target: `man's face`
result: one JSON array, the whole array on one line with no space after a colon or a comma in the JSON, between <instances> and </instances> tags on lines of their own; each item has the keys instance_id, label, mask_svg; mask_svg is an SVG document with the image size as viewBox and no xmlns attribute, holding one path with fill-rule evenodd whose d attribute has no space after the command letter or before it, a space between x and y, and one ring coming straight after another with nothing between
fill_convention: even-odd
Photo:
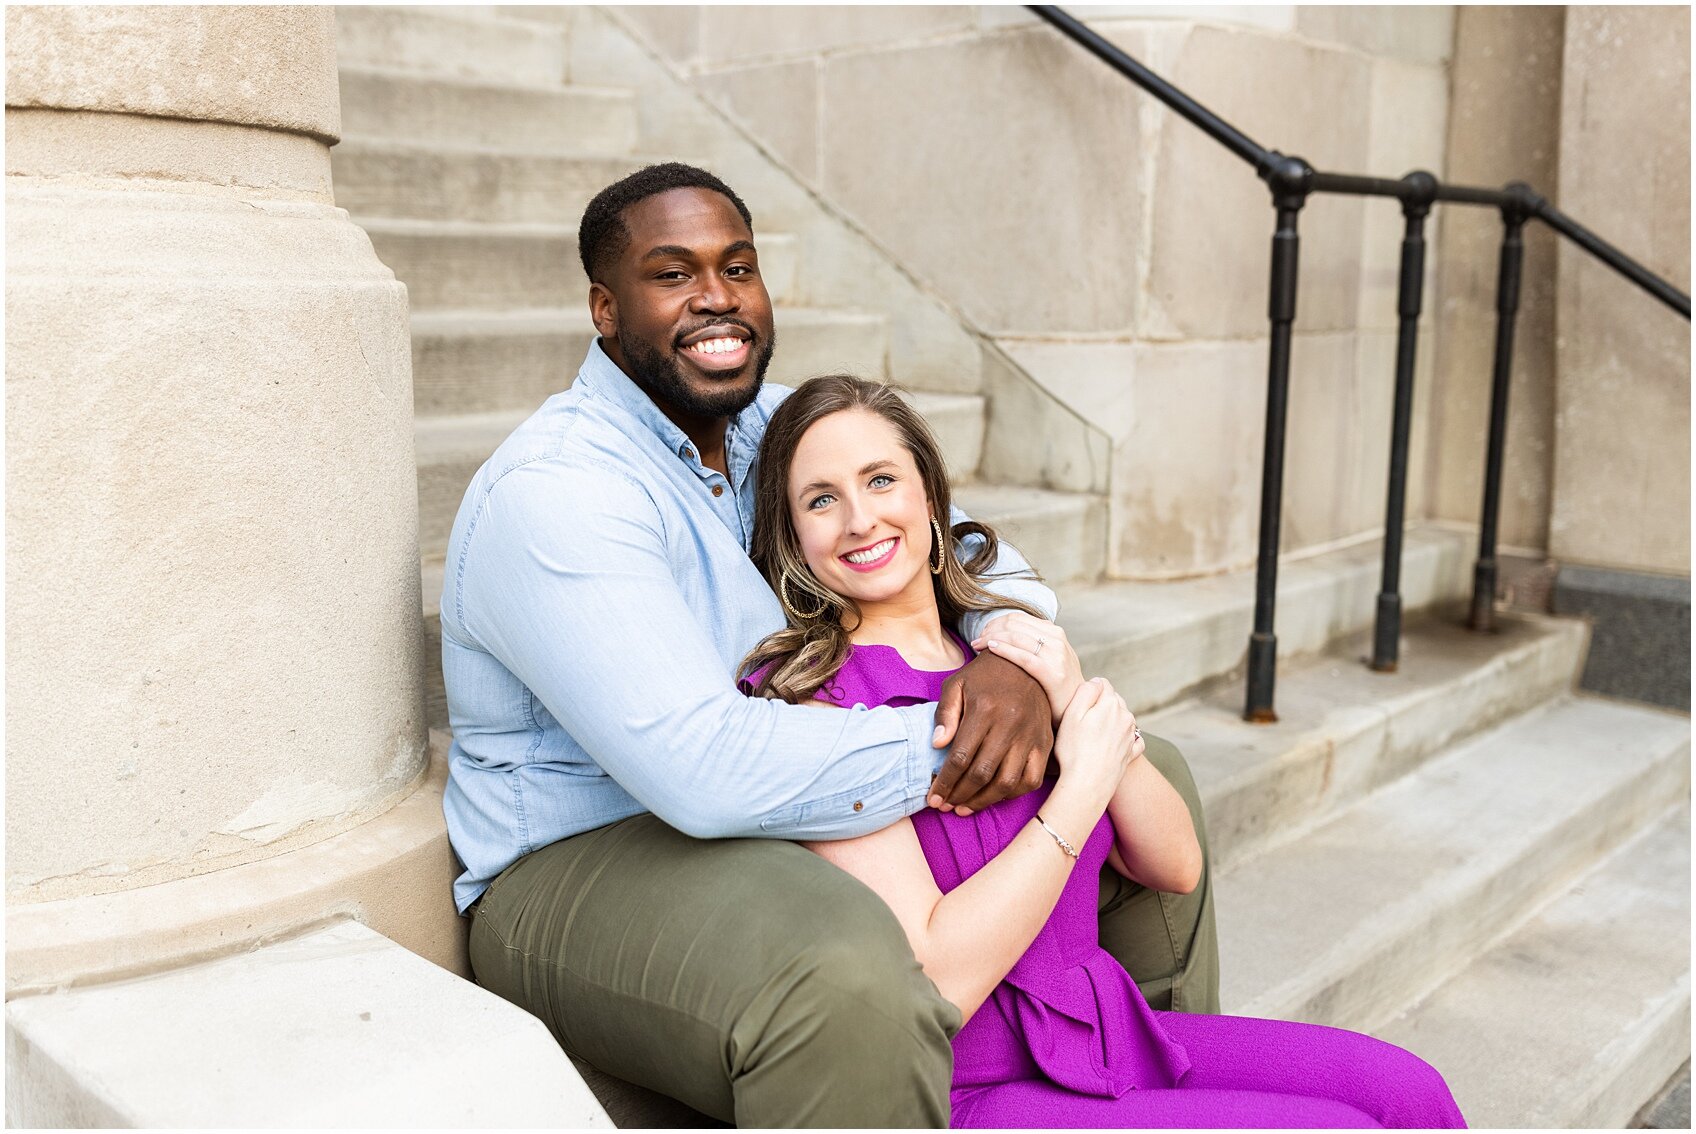
<instances>
[{"instance_id":1,"label":"man's face","mask_svg":"<svg viewBox=\"0 0 1696 1134\"><path fill-rule=\"evenodd\" d=\"M729 417L749 405L757 395L775 343L770 299L761 277L751 232L729 199L711 190L690 188L667 191L630 206L622 215L632 240L604 281L591 285L591 313L608 355L671 416L704 419Z\"/></svg>"}]
</instances>

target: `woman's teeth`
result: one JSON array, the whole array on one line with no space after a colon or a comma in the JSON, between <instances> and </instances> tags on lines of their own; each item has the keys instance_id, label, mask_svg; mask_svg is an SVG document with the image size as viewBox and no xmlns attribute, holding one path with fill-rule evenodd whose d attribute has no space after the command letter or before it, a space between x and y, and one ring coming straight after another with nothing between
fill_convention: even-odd
<instances>
[{"instance_id":1,"label":"woman's teeth","mask_svg":"<svg viewBox=\"0 0 1696 1134\"><path fill-rule=\"evenodd\" d=\"M850 553L842 557L852 563L861 564L869 563L881 558L891 550L896 541L893 537L864 550Z\"/></svg>"},{"instance_id":2,"label":"woman's teeth","mask_svg":"<svg viewBox=\"0 0 1696 1134\"><path fill-rule=\"evenodd\" d=\"M705 340L691 345L687 349L706 354L714 354L730 352L740 348L745 344L743 339L732 337Z\"/></svg>"}]
</instances>

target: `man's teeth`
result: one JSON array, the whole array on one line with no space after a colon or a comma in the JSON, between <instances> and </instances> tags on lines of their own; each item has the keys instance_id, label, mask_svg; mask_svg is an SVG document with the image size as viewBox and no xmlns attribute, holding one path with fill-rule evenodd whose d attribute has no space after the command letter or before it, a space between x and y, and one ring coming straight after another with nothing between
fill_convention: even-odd
<instances>
[{"instance_id":1,"label":"man's teeth","mask_svg":"<svg viewBox=\"0 0 1696 1134\"><path fill-rule=\"evenodd\" d=\"M711 339L692 344L687 348L700 353L713 354L730 352L741 348L744 344L744 340L734 337Z\"/></svg>"},{"instance_id":2,"label":"man's teeth","mask_svg":"<svg viewBox=\"0 0 1696 1134\"><path fill-rule=\"evenodd\" d=\"M893 547L896 541L893 537L864 550L847 554L843 557L852 563L861 564L872 562L886 555Z\"/></svg>"}]
</instances>

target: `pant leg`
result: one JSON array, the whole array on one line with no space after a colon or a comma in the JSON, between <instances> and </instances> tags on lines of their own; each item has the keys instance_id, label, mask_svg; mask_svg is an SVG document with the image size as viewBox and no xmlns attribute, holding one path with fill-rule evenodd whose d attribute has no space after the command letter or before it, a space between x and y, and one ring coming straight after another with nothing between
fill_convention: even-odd
<instances>
[{"instance_id":1,"label":"pant leg","mask_svg":"<svg viewBox=\"0 0 1696 1134\"><path fill-rule=\"evenodd\" d=\"M1078 1095L1045 1080L1027 1080L956 1093L953 1117L954 1129L1361 1129L1378 1125L1369 1115L1349 1105L1332 1100L1271 1092L1233 1090L1135 1089L1117 1098Z\"/></svg>"},{"instance_id":2,"label":"pant leg","mask_svg":"<svg viewBox=\"0 0 1696 1134\"><path fill-rule=\"evenodd\" d=\"M1137 982L1151 1008L1216 1015L1219 1011L1219 961L1213 897L1213 869L1200 797L1184 757L1173 743L1145 732L1146 756L1178 792L1188 806L1203 853L1203 869L1196 889L1187 895L1160 893L1133 883L1108 867L1103 868L1099 906L1101 943Z\"/></svg>"},{"instance_id":3,"label":"pant leg","mask_svg":"<svg viewBox=\"0 0 1696 1134\"><path fill-rule=\"evenodd\" d=\"M1190 1054L1191 1068L1181 1082L1180 1091L1209 1090L1277 1092L1331 1100L1361 1110L1381 1126L1393 1128L1462 1128L1466 1123L1441 1074L1407 1050L1360 1033L1320 1025L1242 1017L1161 1012L1160 1025Z\"/></svg>"},{"instance_id":4,"label":"pant leg","mask_svg":"<svg viewBox=\"0 0 1696 1134\"><path fill-rule=\"evenodd\" d=\"M471 961L479 983L541 1017L566 1050L610 1074L667 1094L707 1114L743 1126L936 1127L948 1124L951 1040L961 1018L922 973L892 912L870 889L796 844L772 840L694 840L646 814L542 848L511 866L487 891L474 917Z\"/></svg>"}]
</instances>

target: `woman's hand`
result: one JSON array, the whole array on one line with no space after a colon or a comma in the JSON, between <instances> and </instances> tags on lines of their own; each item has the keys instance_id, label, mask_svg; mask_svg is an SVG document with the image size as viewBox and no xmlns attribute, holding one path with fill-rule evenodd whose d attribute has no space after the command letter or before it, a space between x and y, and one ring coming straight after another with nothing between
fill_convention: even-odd
<instances>
[{"instance_id":1,"label":"woman's hand","mask_svg":"<svg viewBox=\"0 0 1696 1134\"><path fill-rule=\"evenodd\" d=\"M1132 764L1144 754L1145 748L1133 714L1105 678L1094 678L1082 684L1067 707L1056 736L1055 753L1061 765L1061 777L1054 794L1077 792L1093 807L1097 799L1103 811Z\"/></svg>"},{"instance_id":2,"label":"woman's hand","mask_svg":"<svg viewBox=\"0 0 1696 1134\"><path fill-rule=\"evenodd\" d=\"M987 650L1018 665L1038 681L1049 699L1053 719L1058 725L1083 681L1079 660L1063 629L1055 623L1019 612L1014 612L996 618L985 627L982 635L971 643L974 649Z\"/></svg>"}]
</instances>

